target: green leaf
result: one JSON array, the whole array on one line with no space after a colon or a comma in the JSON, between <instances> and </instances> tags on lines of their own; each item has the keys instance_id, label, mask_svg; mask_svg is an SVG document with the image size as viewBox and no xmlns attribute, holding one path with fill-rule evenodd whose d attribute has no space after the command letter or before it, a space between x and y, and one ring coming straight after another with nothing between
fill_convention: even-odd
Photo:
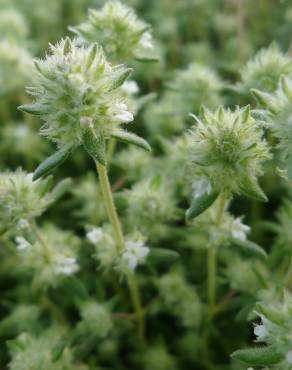
<instances>
[{"instance_id":1,"label":"green leaf","mask_svg":"<svg viewBox=\"0 0 292 370\"><path fill-rule=\"evenodd\" d=\"M255 89L251 89L251 91L254 96L257 100L258 102L264 106L268 106L271 100L271 95L268 93Z\"/></svg>"},{"instance_id":2,"label":"green leaf","mask_svg":"<svg viewBox=\"0 0 292 370\"><path fill-rule=\"evenodd\" d=\"M110 91L115 89L121 86L131 74L133 69L131 68L125 68L120 66L116 66L116 71L113 71L111 86L109 90Z\"/></svg>"},{"instance_id":3,"label":"green leaf","mask_svg":"<svg viewBox=\"0 0 292 370\"><path fill-rule=\"evenodd\" d=\"M18 110L34 115L42 115L47 114L51 112L51 107L41 104L35 103L31 103L33 104L28 104L22 105L18 107Z\"/></svg>"},{"instance_id":4,"label":"green leaf","mask_svg":"<svg viewBox=\"0 0 292 370\"><path fill-rule=\"evenodd\" d=\"M62 356L67 344L67 341L65 339L61 339L52 349L51 354L52 358L52 362L57 362Z\"/></svg>"},{"instance_id":5,"label":"green leaf","mask_svg":"<svg viewBox=\"0 0 292 370\"><path fill-rule=\"evenodd\" d=\"M210 207L215 201L218 198L219 192L211 192L210 194L206 193L199 197L195 197L192 202L190 207L186 212L186 220L189 221L198 216Z\"/></svg>"},{"instance_id":6,"label":"green leaf","mask_svg":"<svg viewBox=\"0 0 292 370\"><path fill-rule=\"evenodd\" d=\"M247 364L251 366L267 366L276 364L283 360L283 356L277 352L273 346L264 346L266 347L253 348L238 350L234 352L231 356L233 359L238 360Z\"/></svg>"},{"instance_id":7,"label":"green leaf","mask_svg":"<svg viewBox=\"0 0 292 370\"><path fill-rule=\"evenodd\" d=\"M231 238L231 242L235 245L241 248L242 251L251 253L252 254L258 257L266 259L267 258L267 254L263 248L257 244L251 241L247 240L241 240L237 238Z\"/></svg>"},{"instance_id":8,"label":"green leaf","mask_svg":"<svg viewBox=\"0 0 292 370\"><path fill-rule=\"evenodd\" d=\"M265 202L269 201L268 200L267 196L265 194L258 184L256 180L252 180L248 178L246 178L242 183L241 188L240 188L243 194L250 198L260 201Z\"/></svg>"},{"instance_id":9,"label":"green leaf","mask_svg":"<svg viewBox=\"0 0 292 370\"><path fill-rule=\"evenodd\" d=\"M104 136L100 135L97 138L96 136L92 129L88 126L83 126L82 131L82 139L83 145L88 154L96 161L98 161L100 164L105 165L106 163L106 149Z\"/></svg>"},{"instance_id":10,"label":"green leaf","mask_svg":"<svg viewBox=\"0 0 292 370\"><path fill-rule=\"evenodd\" d=\"M120 141L131 144L135 145L144 149L150 152L151 150L151 148L148 142L144 139L140 137L133 133L128 132L124 130L114 130L111 134L112 137Z\"/></svg>"},{"instance_id":11,"label":"green leaf","mask_svg":"<svg viewBox=\"0 0 292 370\"><path fill-rule=\"evenodd\" d=\"M285 318L275 310L272 308L266 305L260 304L262 303L257 303L256 306L256 310L261 314L262 314L269 320L277 325L282 326L284 323L285 325Z\"/></svg>"},{"instance_id":12,"label":"green leaf","mask_svg":"<svg viewBox=\"0 0 292 370\"><path fill-rule=\"evenodd\" d=\"M150 251L149 255L147 257L147 261L155 263L156 262L163 262L167 263L172 262L178 259L181 256L176 251L164 248L152 248Z\"/></svg>"},{"instance_id":13,"label":"green leaf","mask_svg":"<svg viewBox=\"0 0 292 370\"><path fill-rule=\"evenodd\" d=\"M59 150L49 157L39 165L35 171L33 176L33 180L36 180L46 175L47 175L54 170L64 162L68 157L72 150L72 148L69 148L65 149L61 149Z\"/></svg>"}]
</instances>

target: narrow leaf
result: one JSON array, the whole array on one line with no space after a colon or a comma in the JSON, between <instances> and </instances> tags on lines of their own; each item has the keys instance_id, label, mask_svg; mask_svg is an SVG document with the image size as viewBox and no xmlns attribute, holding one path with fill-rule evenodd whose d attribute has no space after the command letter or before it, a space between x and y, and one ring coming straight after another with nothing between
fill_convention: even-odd
<instances>
[{"instance_id":1,"label":"narrow leaf","mask_svg":"<svg viewBox=\"0 0 292 370\"><path fill-rule=\"evenodd\" d=\"M234 352L231 356L234 359L238 360L247 364L251 366L267 366L276 364L280 362L283 358L283 356L277 352L273 346L264 346L266 347L253 348L238 350Z\"/></svg>"},{"instance_id":2,"label":"narrow leaf","mask_svg":"<svg viewBox=\"0 0 292 370\"><path fill-rule=\"evenodd\" d=\"M209 194L207 193L206 193L199 197L194 198L189 209L186 212L186 217L187 221L189 221L198 216L210 207L215 201L218 198L219 192L213 192Z\"/></svg>"},{"instance_id":3,"label":"narrow leaf","mask_svg":"<svg viewBox=\"0 0 292 370\"><path fill-rule=\"evenodd\" d=\"M49 107L41 104L37 104L31 103L33 104L28 104L22 105L18 107L18 110L23 111L23 112L35 115L42 115L47 114L52 110Z\"/></svg>"},{"instance_id":4,"label":"narrow leaf","mask_svg":"<svg viewBox=\"0 0 292 370\"><path fill-rule=\"evenodd\" d=\"M128 132L124 130L114 130L111 136L116 139L123 142L135 145L144 149L150 152L151 150L151 148L148 142L144 139L140 137L133 133Z\"/></svg>"},{"instance_id":5,"label":"narrow leaf","mask_svg":"<svg viewBox=\"0 0 292 370\"><path fill-rule=\"evenodd\" d=\"M33 180L36 180L50 173L63 163L66 160L70 153L72 149L70 148L66 148L68 149L61 149L59 150L49 157L39 165L35 171L33 176Z\"/></svg>"},{"instance_id":6,"label":"narrow leaf","mask_svg":"<svg viewBox=\"0 0 292 370\"><path fill-rule=\"evenodd\" d=\"M132 68L128 68L126 69L122 67L122 69L119 65L117 68L118 68L116 72L114 72L113 77L112 75L113 80L111 84L110 91L115 89L121 86L126 80L130 75L132 72Z\"/></svg>"},{"instance_id":7,"label":"narrow leaf","mask_svg":"<svg viewBox=\"0 0 292 370\"><path fill-rule=\"evenodd\" d=\"M181 256L176 251L164 248L152 248L150 251L149 255L147 256L147 260L154 263L157 262L165 262L167 263L172 262L178 259Z\"/></svg>"},{"instance_id":8,"label":"narrow leaf","mask_svg":"<svg viewBox=\"0 0 292 370\"><path fill-rule=\"evenodd\" d=\"M262 314L269 320L277 325L283 326L281 325L285 324L285 318L277 312L277 311L270 307L262 304L261 303L257 303L256 306L256 310L261 314Z\"/></svg>"},{"instance_id":9,"label":"narrow leaf","mask_svg":"<svg viewBox=\"0 0 292 370\"><path fill-rule=\"evenodd\" d=\"M243 252L248 252L252 254L261 258L267 258L267 254L263 248L257 244L251 241L247 240L241 240L237 238L231 238L231 242L235 245L239 247L240 247Z\"/></svg>"},{"instance_id":10,"label":"narrow leaf","mask_svg":"<svg viewBox=\"0 0 292 370\"><path fill-rule=\"evenodd\" d=\"M104 137L100 135L97 138L96 136L92 129L88 126L83 126L82 131L82 139L83 145L88 154L96 161L98 161L100 164L105 165L106 163L106 154L105 141Z\"/></svg>"},{"instance_id":11,"label":"narrow leaf","mask_svg":"<svg viewBox=\"0 0 292 370\"><path fill-rule=\"evenodd\" d=\"M252 180L248 178L246 178L243 182L241 188L242 193L248 197L259 201L266 202L268 201L268 198L258 184L256 180Z\"/></svg>"}]
</instances>

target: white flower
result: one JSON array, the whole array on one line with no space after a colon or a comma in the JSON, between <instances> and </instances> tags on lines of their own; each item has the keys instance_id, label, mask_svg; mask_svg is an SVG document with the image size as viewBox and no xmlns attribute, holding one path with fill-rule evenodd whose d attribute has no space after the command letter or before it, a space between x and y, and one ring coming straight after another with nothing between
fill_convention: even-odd
<instances>
[{"instance_id":1,"label":"white flower","mask_svg":"<svg viewBox=\"0 0 292 370\"><path fill-rule=\"evenodd\" d=\"M204 177L202 177L200 178L192 184L192 187L194 191L193 195L196 198L200 197L205 194L210 194L212 189L211 183L208 178Z\"/></svg>"},{"instance_id":2,"label":"white flower","mask_svg":"<svg viewBox=\"0 0 292 370\"><path fill-rule=\"evenodd\" d=\"M290 364L292 364L292 350L289 350L286 355L286 361Z\"/></svg>"},{"instance_id":3,"label":"white flower","mask_svg":"<svg viewBox=\"0 0 292 370\"><path fill-rule=\"evenodd\" d=\"M116 104L112 106L109 113L112 115L113 119L115 119L122 122L126 122L125 123L133 121L134 117L132 113L128 111L128 108L126 104L122 103L116 103Z\"/></svg>"},{"instance_id":4,"label":"white flower","mask_svg":"<svg viewBox=\"0 0 292 370\"><path fill-rule=\"evenodd\" d=\"M254 328L254 333L259 341L261 341L265 339L267 337L268 333L267 328L263 325L256 325Z\"/></svg>"},{"instance_id":5,"label":"white flower","mask_svg":"<svg viewBox=\"0 0 292 370\"><path fill-rule=\"evenodd\" d=\"M250 227L242 223L240 216L233 221L232 226L231 232L233 237L242 241L246 240L246 236L248 232L249 234L250 228Z\"/></svg>"},{"instance_id":6,"label":"white flower","mask_svg":"<svg viewBox=\"0 0 292 370\"><path fill-rule=\"evenodd\" d=\"M54 262L55 264L54 269L53 267L54 272L58 275L71 275L78 271L79 269L79 267L77 263L75 258L71 257L67 257L63 255L60 255L56 257Z\"/></svg>"},{"instance_id":7,"label":"white flower","mask_svg":"<svg viewBox=\"0 0 292 370\"><path fill-rule=\"evenodd\" d=\"M102 228L95 228L90 231L86 233L86 237L92 244L96 244L98 243L102 240L103 236L103 232Z\"/></svg>"},{"instance_id":8,"label":"white flower","mask_svg":"<svg viewBox=\"0 0 292 370\"><path fill-rule=\"evenodd\" d=\"M29 223L28 220L24 219L20 219L17 225L16 226L17 229L20 230L27 229L29 227Z\"/></svg>"},{"instance_id":9,"label":"white flower","mask_svg":"<svg viewBox=\"0 0 292 370\"><path fill-rule=\"evenodd\" d=\"M125 81L121 87L122 90L129 95L133 95L139 92L139 87L135 80L131 80L129 81Z\"/></svg>"},{"instance_id":10,"label":"white flower","mask_svg":"<svg viewBox=\"0 0 292 370\"><path fill-rule=\"evenodd\" d=\"M145 243L141 240L137 240L139 241L130 241L126 242L125 250L123 251L122 256L122 260L131 271L135 270L138 264L140 264L144 262L146 257L150 251L148 247L143 244Z\"/></svg>"},{"instance_id":11,"label":"white flower","mask_svg":"<svg viewBox=\"0 0 292 370\"><path fill-rule=\"evenodd\" d=\"M17 248L18 251L22 251L27 249L32 246L31 245L24 237L19 236L15 238L15 240L17 244L16 248Z\"/></svg>"},{"instance_id":12,"label":"white flower","mask_svg":"<svg viewBox=\"0 0 292 370\"><path fill-rule=\"evenodd\" d=\"M146 49L151 49L153 48L152 37L151 33L150 32L147 32L143 33L143 34L140 40L140 42L141 46Z\"/></svg>"}]
</instances>

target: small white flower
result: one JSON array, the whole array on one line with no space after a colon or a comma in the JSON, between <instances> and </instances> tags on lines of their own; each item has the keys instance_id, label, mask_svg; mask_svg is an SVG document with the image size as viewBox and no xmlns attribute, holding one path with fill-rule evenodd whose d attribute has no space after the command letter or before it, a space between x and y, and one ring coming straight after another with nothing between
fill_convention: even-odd
<instances>
[{"instance_id":1,"label":"small white flower","mask_svg":"<svg viewBox=\"0 0 292 370\"><path fill-rule=\"evenodd\" d=\"M86 233L86 237L92 244L96 244L98 243L102 240L103 236L103 232L102 228L95 228L90 231Z\"/></svg>"},{"instance_id":2,"label":"small white flower","mask_svg":"<svg viewBox=\"0 0 292 370\"><path fill-rule=\"evenodd\" d=\"M135 80L131 80L129 81L125 81L121 87L122 90L129 95L133 95L139 92L139 87Z\"/></svg>"},{"instance_id":3,"label":"small white flower","mask_svg":"<svg viewBox=\"0 0 292 370\"><path fill-rule=\"evenodd\" d=\"M24 219L20 219L17 225L16 226L17 229L20 230L27 229L29 227L29 223L28 220Z\"/></svg>"},{"instance_id":4,"label":"small white flower","mask_svg":"<svg viewBox=\"0 0 292 370\"><path fill-rule=\"evenodd\" d=\"M134 118L132 113L127 110L128 109L126 104L122 103L117 103L119 104L116 104L114 115L115 115L117 119L123 122L129 122L133 121Z\"/></svg>"},{"instance_id":5,"label":"small white flower","mask_svg":"<svg viewBox=\"0 0 292 370\"><path fill-rule=\"evenodd\" d=\"M27 249L32 246L31 245L24 237L19 236L15 238L15 240L17 244L16 248L17 248L18 251L22 251Z\"/></svg>"},{"instance_id":6,"label":"small white flower","mask_svg":"<svg viewBox=\"0 0 292 370\"><path fill-rule=\"evenodd\" d=\"M233 237L242 241L245 241L248 233L249 233L250 229L250 227L242 223L241 218L239 217L234 220L232 224L232 228L231 232Z\"/></svg>"},{"instance_id":7,"label":"small white flower","mask_svg":"<svg viewBox=\"0 0 292 370\"><path fill-rule=\"evenodd\" d=\"M140 264L144 262L146 257L150 251L148 247L143 244L145 243L141 240L137 240L139 241L130 241L126 242L125 250L123 251L122 256L122 260L131 271L135 270L138 264Z\"/></svg>"},{"instance_id":8,"label":"small white flower","mask_svg":"<svg viewBox=\"0 0 292 370\"><path fill-rule=\"evenodd\" d=\"M289 364L292 364L292 350L289 350L286 355L286 359Z\"/></svg>"},{"instance_id":9,"label":"small white flower","mask_svg":"<svg viewBox=\"0 0 292 370\"><path fill-rule=\"evenodd\" d=\"M143 34L141 38L140 41L141 46L146 49L153 49L152 36L150 32L146 32L144 33Z\"/></svg>"},{"instance_id":10,"label":"small white flower","mask_svg":"<svg viewBox=\"0 0 292 370\"><path fill-rule=\"evenodd\" d=\"M263 325L256 325L254 328L254 333L259 341L261 341L265 339L267 337L268 333L267 328Z\"/></svg>"},{"instance_id":11,"label":"small white flower","mask_svg":"<svg viewBox=\"0 0 292 370\"><path fill-rule=\"evenodd\" d=\"M208 178L204 177L202 177L200 178L192 184L192 187L194 191L193 195L196 198L200 197L205 194L210 194L212 189L212 187L211 183Z\"/></svg>"},{"instance_id":12,"label":"small white flower","mask_svg":"<svg viewBox=\"0 0 292 370\"><path fill-rule=\"evenodd\" d=\"M54 268L54 272L58 275L71 275L78 271L79 269L79 267L77 263L75 258L69 257L65 257L64 255L61 255L57 256L54 262L55 264Z\"/></svg>"}]
</instances>

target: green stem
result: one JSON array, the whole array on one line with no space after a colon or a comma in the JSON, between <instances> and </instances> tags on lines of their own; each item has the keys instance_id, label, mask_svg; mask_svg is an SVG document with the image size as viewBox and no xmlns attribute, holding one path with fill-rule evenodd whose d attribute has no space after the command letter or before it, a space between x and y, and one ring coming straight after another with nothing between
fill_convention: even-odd
<instances>
[{"instance_id":1,"label":"green stem","mask_svg":"<svg viewBox=\"0 0 292 370\"><path fill-rule=\"evenodd\" d=\"M107 161L109 164L112 160L115 150L117 142L116 139L112 138L109 141L107 151Z\"/></svg>"},{"instance_id":2,"label":"green stem","mask_svg":"<svg viewBox=\"0 0 292 370\"><path fill-rule=\"evenodd\" d=\"M145 332L145 326L144 313L140 298L140 294L139 289L135 275L132 275L128 277L128 285L131 293L132 301L137 317L138 323L138 333L141 344L144 344Z\"/></svg>"},{"instance_id":3,"label":"green stem","mask_svg":"<svg viewBox=\"0 0 292 370\"><path fill-rule=\"evenodd\" d=\"M208 249L208 258L207 262L208 266L208 300L210 316L212 316L214 309L216 301L216 272L217 268L216 263L216 250L213 246Z\"/></svg>"},{"instance_id":4,"label":"green stem","mask_svg":"<svg viewBox=\"0 0 292 370\"><path fill-rule=\"evenodd\" d=\"M214 311L215 306L216 302L216 279L217 271L216 246L210 246L208 250L208 259L207 263L208 271L208 294L209 312L211 317ZM222 221L227 201L227 196L225 192L220 196L219 200L216 217L216 225L219 227Z\"/></svg>"},{"instance_id":5,"label":"green stem","mask_svg":"<svg viewBox=\"0 0 292 370\"><path fill-rule=\"evenodd\" d=\"M125 243L122 229L116 210L114 203L110 185L107 172L106 166L102 165L96 161L96 165L99 176L100 184L103 197L108 216L112 225L115 239L119 249L123 248Z\"/></svg>"},{"instance_id":6,"label":"green stem","mask_svg":"<svg viewBox=\"0 0 292 370\"><path fill-rule=\"evenodd\" d=\"M107 172L107 168L96 161L96 165L99 176L100 184L103 197L105 204L106 210L112 226L115 239L119 250L123 249L125 245L124 237L121 225L117 213L114 203L111 189L109 181ZM128 283L131 296L132 303L137 316L138 324L138 333L142 344L144 340L145 325L144 321L144 317L138 285L135 279L135 276L129 276L128 279Z\"/></svg>"}]
</instances>

